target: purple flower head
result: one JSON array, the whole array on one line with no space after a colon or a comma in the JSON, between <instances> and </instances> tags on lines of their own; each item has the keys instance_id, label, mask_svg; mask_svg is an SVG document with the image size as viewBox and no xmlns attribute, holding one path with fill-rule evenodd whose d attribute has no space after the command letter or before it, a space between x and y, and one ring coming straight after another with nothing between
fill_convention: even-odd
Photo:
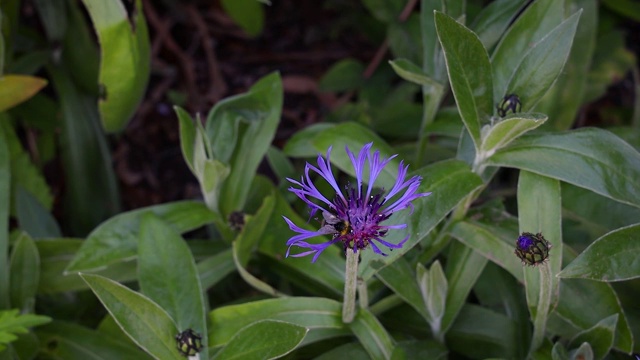
<instances>
[{"instance_id":1,"label":"purple flower head","mask_svg":"<svg viewBox=\"0 0 640 360\"><path fill-rule=\"evenodd\" d=\"M408 167L401 161L398 167L397 181L387 193L374 191L374 183L383 169L395 155L387 159L381 159L379 151L371 152L372 143L368 143L362 148L357 156L346 147L346 151L353 165L356 176L356 185L348 187L343 194L331 170L330 161L331 148L327 150L326 159L319 155L317 159L317 166L307 163L305 167L305 175L298 181L288 178L287 180L296 186L288 188L308 205L312 216L319 211L324 219L318 231L311 231L300 228L289 219L284 217L290 229L297 233L287 241L288 250L286 254L287 258L293 245L307 250L290 256L298 257L314 254L312 262L316 261L321 252L333 244L341 241L345 250L349 247L356 252L369 246L377 253L386 256L379 248L378 244L393 249L401 248L408 239L408 234L399 244L393 244L383 240L389 230L406 228L407 224L382 225L395 212L408 208L413 211L412 200L432 194L417 192L422 177L414 176L405 181ZM310 178L310 171L319 175L334 189L335 195L332 201L320 193ZM324 235L332 235L332 240L318 244L308 243L308 239ZM367 174L363 174L366 164L369 164ZM364 179L369 180L367 185L363 184Z\"/></svg>"},{"instance_id":2,"label":"purple flower head","mask_svg":"<svg viewBox=\"0 0 640 360\"><path fill-rule=\"evenodd\" d=\"M527 232L523 232L516 241L515 254L521 259L524 264L532 266L538 265L544 262L549 256L549 252L551 245L544 237L541 233L534 234Z\"/></svg>"}]
</instances>

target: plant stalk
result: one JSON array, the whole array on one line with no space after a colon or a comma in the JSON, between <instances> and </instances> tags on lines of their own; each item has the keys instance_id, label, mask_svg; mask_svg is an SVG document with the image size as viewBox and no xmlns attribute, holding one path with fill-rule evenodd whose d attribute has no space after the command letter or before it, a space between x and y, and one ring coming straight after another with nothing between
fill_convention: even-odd
<instances>
[{"instance_id":1,"label":"plant stalk","mask_svg":"<svg viewBox=\"0 0 640 360\"><path fill-rule=\"evenodd\" d=\"M534 322L534 331L529 352L530 356L541 346L544 339L549 308L550 308L552 291L552 282L550 266L548 260L538 266L540 273L540 290L538 304Z\"/></svg>"},{"instance_id":2,"label":"plant stalk","mask_svg":"<svg viewBox=\"0 0 640 360\"><path fill-rule=\"evenodd\" d=\"M359 253L354 252L352 248L346 248L346 263L345 278L344 299L343 304L342 319L345 324L351 323L355 317L356 307L356 294L358 270L358 263Z\"/></svg>"}]
</instances>

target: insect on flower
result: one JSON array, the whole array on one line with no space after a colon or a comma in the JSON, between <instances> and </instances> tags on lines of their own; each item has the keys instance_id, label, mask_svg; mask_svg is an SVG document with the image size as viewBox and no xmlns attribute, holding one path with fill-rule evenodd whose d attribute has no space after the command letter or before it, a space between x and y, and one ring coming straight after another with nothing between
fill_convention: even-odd
<instances>
[{"instance_id":1,"label":"insect on flower","mask_svg":"<svg viewBox=\"0 0 640 360\"><path fill-rule=\"evenodd\" d=\"M510 109L512 113L516 113L521 111L522 105L518 95L514 94L509 94L504 97L500 103L497 108L498 115L501 117L505 117Z\"/></svg>"},{"instance_id":2,"label":"insect on flower","mask_svg":"<svg viewBox=\"0 0 640 360\"><path fill-rule=\"evenodd\" d=\"M405 229L408 224L382 224L395 213L407 208L413 210L412 200L427 196L432 193L417 193L422 177L414 176L405 180L408 169L401 160L399 164L396 181L388 192L374 191L374 185L380 173L396 155L381 160L379 151L371 152L372 142L362 148L357 156L347 148L345 149L352 163L356 177L356 186L347 186L345 193L342 192L331 170L330 157L332 148L329 148L325 157L318 155L317 166L307 163L305 167L305 175L298 181L288 178L287 180L293 184L289 189L309 206L311 218L319 211L323 218L320 230L310 231L297 226L289 218L283 217L290 229L297 233L287 241L288 249L286 255L288 257L293 246L302 248L307 250L290 256L299 257L314 254L312 262L316 261L319 255L332 244L341 242L344 249L351 248L355 252L370 246L376 254L387 255L380 250L379 245L392 249L399 249L409 239L409 235L396 244L383 240L389 230ZM332 201L319 191L310 177L312 171L329 184L335 193ZM324 235L332 235L332 240L318 244L308 243L308 239ZM368 168L365 175L366 164ZM364 184L366 179L369 184Z\"/></svg>"}]
</instances>

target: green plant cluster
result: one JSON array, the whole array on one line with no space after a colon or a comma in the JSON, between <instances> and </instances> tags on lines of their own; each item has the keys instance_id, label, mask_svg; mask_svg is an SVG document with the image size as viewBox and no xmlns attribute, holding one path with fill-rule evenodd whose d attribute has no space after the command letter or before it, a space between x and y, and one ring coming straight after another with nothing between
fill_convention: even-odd
<instances>
[{"instance_id":1,"label":"green plant cluster","mask_svg":"<svg viewBox=\"0 0 640 360\"><path fill-rule=\"evenodd\" d=\"M0 76L0 359L182 359L187 357L205 359L625 359L640 351L640 260L640 90L636 58L624 47L623 34L614 28L616 13L638 22L640 7L634 2L583 0L497 0L493 1L421 0L417 11L400 20L405 0L361 0L377 36L387 40L393 60L365 78L365 65L354 59L339 60L319 82L324 91L354 93L353 99L333 111L325 120L295 133L280 150L272 145L280 121L284 97L281 75L275 71L259 80L245 93L222 100L202 119L176 106L183 158L199 183L204 201L186 200L122 212L106 136L124 128L143 97L150 73L150 48L141 0L135 1L131 12L118 0L32 0L45 30L43 35L18 22L19 0L1 1ZM345 278L345 258L342 246L328 247L314 264L308 257L285 257L287 240L293 236L283 216L314 231L321 226L287 187L304 173L304 163L334 147L331 160L347 184L356 175L344 147L357 151L371 141L384 159L399 153L388 168L395 170L401 158L410 165L410 174L422 177L419 191L432 194L414 201L412 210L394 214L394 221L407 224L406 232L390 232L385 240L395 244L410 235L404 246L383 256L361 249L357 280L361 296L353 321L346 324L341 316ZM580 108L602 96L610 84L631 70L635 77L635 107L619 109L619 126L571 128ZM57 220L51 213L54 197L41 172L45 162L60 156L66 184L64 217ZM263 29L263 9L252 2L222 1L224 8L254 37ZM514 254L522 233L544 237L544 259L528 267ZM35 159L23 146L16 129L38 130ZM387 189L394 184L396 172L383 170L377 182ZM272 179L257 172L264 158L275 175ZM183 235L197 228L206 238L185 240ZM74 233L87 236L72 238L62 232L58 220ZM330 186L317 185L332 199Z\"/></svg>"}]
</instances>

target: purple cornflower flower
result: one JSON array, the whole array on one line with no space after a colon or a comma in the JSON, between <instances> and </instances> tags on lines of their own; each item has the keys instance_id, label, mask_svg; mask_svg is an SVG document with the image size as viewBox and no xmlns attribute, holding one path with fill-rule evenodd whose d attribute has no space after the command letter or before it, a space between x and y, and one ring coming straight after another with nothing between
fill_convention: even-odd
<instances>
[{"instance_id":1,"label":"purple cornflower flower","mask_svg":"<svg viewBox=\"0 0 640 360\"><path fill-rule=\"evenodd\" d=\"M389 229L406 229L406 224L384 225L380 224L390 218L392 214L406 208L413 210L412 200L432 194L430 193L417 193L421 180L421 176L414 176L405 181L408 168L400 161L397 180L391 189L386 194L380 193L372 194L375 181L384 168L396 155L381 160L379 151L371 152L372 143L368 143L360 151L357 157L346 146L346 151L353 165L356 175L356 186L346 189L346 195L342 193L331 171L330 160L331 147L327 150L326 159L318 154L317 167L308 163L305 167L305 173L300 182L289 178L287 180L298 187L288 188L308 205L312 217L318 210L322 213L323 223L318 231L310 231L299 227L290 220L284 217L290 229L298 233L287 241L288 250L286 254L288 258L292 245L310 250L290 256L300 257L315 253L312 262L316 261L321 252L334 243L342 242L344 249L351 248L356 252L370 245L375 253L385 256L376 243L392 249L401 248L408 239L408 234L399 244L393 244L383 240ZM310 177L310 170L321 176L335 191L333 202L319 192ZM311 244L305 240L322 235L332 235L332 240L319 244ZM363 174L366 162L369 164L368 185L363 185Z\"/></svg>"}]
</instances>

